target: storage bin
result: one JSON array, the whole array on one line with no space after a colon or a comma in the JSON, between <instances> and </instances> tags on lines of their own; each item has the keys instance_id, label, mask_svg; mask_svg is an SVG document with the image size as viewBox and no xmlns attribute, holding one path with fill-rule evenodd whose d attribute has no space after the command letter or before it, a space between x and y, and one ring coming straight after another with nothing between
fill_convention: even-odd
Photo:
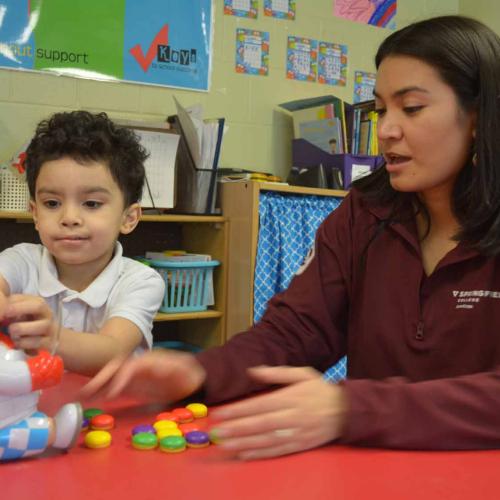
<instances>
[{"instance_id":1,"label":"storage bin","mask_svg":"<svg viewBox=\"0 0 500 500\"><path fill-rule=\"evenodd\" d=\"M164 349L175 350L193 353L201 352L202 348L193 344L181 341L169 340L164 341L153 341L153 349L157 348Z\"/></svg>"},{"instance_id":2,"label":"storage bin","mask_svg":"<svg viewBox=\"0 0 500 500\"><path fill-rule=\"evenodd\" d=\"M221 263L215 260L204 262L177 262L158 260L149 260L151 267L155 268L164 279L166 288L165 295L160 311L167 313L205 311L210 303L213 296L213 269Z\"/></svg>"},{"instance_id":3,"label":"storage bin","mask_svg":"<svg viewBox=\"0 0 500 500\"><path fill-rule=\"evenodd\" d=\"M342 174L343 184L343 189L348 190L354 177L362 173L366 174L374 170L383 164L383 157L379 156L344 154L331 154L323 150L303 139L294 139L292 142L292 158L293 166L298 167L307 168L316 165L323 165L327 173L327 178L329 187L333 187L333 178L331 168L338 168Z\"/></svg>"},{"instance_id":4,"label":"storage bin","mask_svg":"<svg viewBox=\"0 0 500 500\"><path fill-rule=\"evenodd\" d=\"M29 208L29 192L27 183L19 179L7 166L0 166L0 210L7 211L13 211L26 212Z\"/></svg>"}]
</instances>

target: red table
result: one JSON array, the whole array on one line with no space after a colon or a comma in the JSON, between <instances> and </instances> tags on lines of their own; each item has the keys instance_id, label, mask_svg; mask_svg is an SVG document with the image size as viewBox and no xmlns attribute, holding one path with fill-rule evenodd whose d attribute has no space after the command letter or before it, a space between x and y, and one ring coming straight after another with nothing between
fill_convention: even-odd
<instances>
[{"instance_id":1,"label":"red table","mask_svg":"<svg viewBox=\"0 0 500 500\"><path fill-rule=\"evenodd\" d=\"M140 500L177 498L184 499L250 499L421 500L498 500L500 496L500 451L464 452L405 452L329 446L295 455L269 460L241 462L230 459L216 445L203 449L190 449L180 454L169 454L158 451L137 451L129 446L130 428L140 423L150 423L161 408L133 406L130 400L121 399L97 405L116 417L116 428L112 431L113 443L108 449L88 450L80 443L67 454L53 450L33 459L1 463L0 468L0 497L5 500L102 499ZM67 373L61 386L45 391L39 408L52 414L64 403L72 400L85 378Z\"/></svg>"}]
</instances>

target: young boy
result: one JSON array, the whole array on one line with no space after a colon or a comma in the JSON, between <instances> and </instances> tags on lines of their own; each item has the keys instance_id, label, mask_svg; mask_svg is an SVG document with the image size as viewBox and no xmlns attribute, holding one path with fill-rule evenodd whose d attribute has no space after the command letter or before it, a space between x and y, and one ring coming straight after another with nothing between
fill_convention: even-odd
<instances>
[{"instance_id":1,"label":"young boy","mask_svg":"<svg viewBox=\"0 0 500 500\"><path fill-rule=\"evenodd\" d=\"M141 213L139 202L145 175L144 164L147 154L132 131L117 127L104 113L94 114L83 111L56 114L40 123L27 150L26 168L32 215L42 244L19 244L0 253L0 294L8 295L7 306L0 309L0 318L9 324L9 332L17 347L24 349L51 348L54 336L58 333L57 350L68 370L90 375L95 373L116 355L128 356L132 351L150 347L152 322L164 296L164 283L158 273L140 263L122 256L122 248L117 239L120 234L130 234L138 224ZM62 320L60 331L57 316Z\"/></svg>"}]
</instances>

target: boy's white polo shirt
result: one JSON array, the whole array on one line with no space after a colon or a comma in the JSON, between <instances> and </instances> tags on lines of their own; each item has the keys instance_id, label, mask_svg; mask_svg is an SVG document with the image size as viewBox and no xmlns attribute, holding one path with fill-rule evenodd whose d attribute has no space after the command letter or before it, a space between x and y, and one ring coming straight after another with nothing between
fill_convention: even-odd
<instances>
[{"instance_id":1,"label":"boy's white polo shirt","mask_svg":"<svg viewBox=\"0 0 500 500\"><path fill-rule=\"evenodd\" d=\"M156 271L141 263L123 256L122 245L117 241L113 258L108 265L84 291L77 292L68 288L59 281L55 264L51 255L43 245L22 243L7 249L0 254L0 273L9 284L10 292L42 296L55 313L59 301L62 305L62 322L64 327L80 332L97 332L107 320L113 317L121 317L132 321L143 332L144 340L141 347L146 348L152 346L152 333L153 319L163 299L165 286L162 278Z\"/></svg>"}]
</instances>

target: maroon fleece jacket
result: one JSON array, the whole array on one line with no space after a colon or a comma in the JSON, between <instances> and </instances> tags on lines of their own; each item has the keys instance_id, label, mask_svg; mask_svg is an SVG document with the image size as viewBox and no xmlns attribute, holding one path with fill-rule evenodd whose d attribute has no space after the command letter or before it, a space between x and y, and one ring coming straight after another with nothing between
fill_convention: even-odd
<instances>
[{"instance_id":1,"label":"maroon fleece jacket","mask_svg":"<svg viewBox=\"0 0 500 500\"><path fill-rule=\"evenodd\" d=\"M354 188L340 206L323 222L317 233L314 254L286 290L272 299L262 320L248 331L235 336L223 346L202 352L197 356L208 375L204 388L207 403L216 403L247 395L263 388L247 377L246 368L262 364L273 365L312 366L322 372L347 353L348 359L348 379L343 383L349 406L346 426L340 441L356 445L416 449L475 449L500 447L500 257L486 257L460 243L441 260L430 277L424 272L414 219L406 216L406 221L390 224L370 243L376 229L389 213L391 208L368 205Z\"/></svg>"}]
</instances>

